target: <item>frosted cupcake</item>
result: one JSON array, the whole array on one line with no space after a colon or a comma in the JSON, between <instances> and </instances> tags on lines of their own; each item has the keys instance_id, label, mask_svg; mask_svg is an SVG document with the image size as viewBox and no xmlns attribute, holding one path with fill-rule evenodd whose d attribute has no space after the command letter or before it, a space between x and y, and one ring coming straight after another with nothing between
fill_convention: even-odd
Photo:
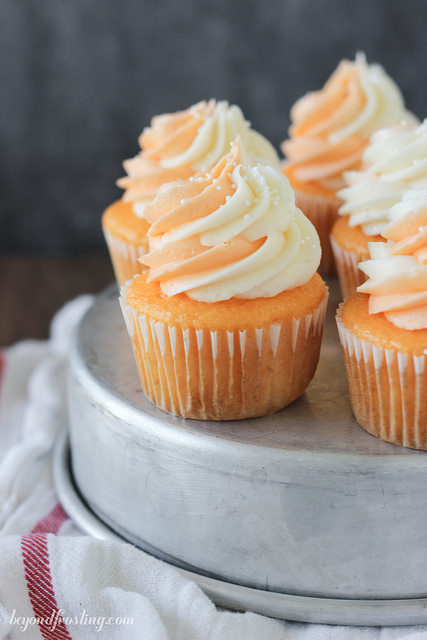
<instances>
[{"instance_id":1,"label":"frosted cupcake","mask_svg":"<svg viewBox=\"0 0 427 640\"><path fill-rule=\"evenodd\" d=\"M413 124L417 119L405 109L403 98L397 86L380 65L368 65L363 54L357 54L355 62L343 60L321 90L307 94L294 105L291 112L290 138L283 143L282 148L286 158L283 168L295 191L297 204L315 225L320 237L322 248L321 272L334 273L334 262L329 240L331 229L341 202L336 192L344 186L343 172L360 168L362 155L371 135L380 128L391 126L403 120Z\"/></svg>"},{"instance_id":2,"label":"frosted cupcake","mask_svg":"<svg viewBox=\"0 0 427 640\"><path fill-rule=\"evenodd\" d=\"M338 192L344 203L339 211L340 218L333 227L331 239L343 296L347 297L366 279L365 275L358 267L358 263L369 258L368 242L384 240L381 235L390 218L390 208L399 202L405 189L427 187L427 121L416 128L405 125L400 125L377 132L373 137L370 145L363 154L363 171L345 173L346 188Z\"/></svg>"},{"instance_id":3,"label":"frosted cupcake","mask_svg":"<svg viewBox=\"0 0 427 640\"><path fill-rule=\"evenodd\" d=\"M277 164L278 157L272 145L262 136L251 128L238 107L223 101L201 102L182 112L157 116L152 119L151 126L143 131L139 139L141 151L137 156L123 163L127 175L116 183L125 190L122 200L115 202L103 213L102 224L117 279L120 286L143 268L139 260L148 249L147 231L149 226L144 217L145 206L152 200L161 186L172 181L185 179L210 169L230 148L230 144L239 136L253 157Z\"/></svg>"},{"instance_id":4,"label":"frosted cupcake","mask_svg":"<svg viewBox=\"0 0 427 640\"><path fill-rule=\"evenodd\" d=\"M238 142L210 173L165 187L144 211L149 223L149 252L142 258L148 270L136 277L122 289L121 303L134 351L143 390L151 401L167 412L189 418L220 420L232 420L261 416L281 409L302 394L314 374L317 365L328 291L316 271L321 253L318 236L311 222L296 208L292 189L278 166L252 162Z\"/></svg>"},{"instance_id":5,"label":"frosted cupcake","mask_svg":"<svg viewBox=\"0 0 427 640\"><path fill-rule=\"evenodd\" d=\"M394 209L392 221L382 233L392 241L369 243L371 259L358 265L369 278L339 309L337 319L346 367L353 412L360 425L370 433L384 440L415 449L427 449L427 191L404 194L405 212Z\"/></svg>"}]
</instances>

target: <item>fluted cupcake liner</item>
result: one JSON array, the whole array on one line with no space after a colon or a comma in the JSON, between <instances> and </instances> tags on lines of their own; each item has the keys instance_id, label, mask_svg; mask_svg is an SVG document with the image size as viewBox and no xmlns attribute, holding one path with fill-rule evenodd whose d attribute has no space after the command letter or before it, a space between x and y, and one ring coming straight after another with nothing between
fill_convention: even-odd
<instances>
[{"instance_id":1,"label":"fluted cupcake liner","mask_svg":"<svg viewBox=\"0 0 427 640\"><path fill-rule=\"evenodd\" d=\"M135 275L141 273L144 269L143 265L137 260L146 254L147 248L141 245L137 246L127 242L114 236L104 229L103 232L109 251L115 275L118 283L120 287Z\"/></svg>"},{"instance_id":2,"label":"fluted cupcake liner","mask_svg":"<svg viewBox=\"0 0 427 640\"><path fill-rule=\"evenodd\" d=\"M355 253L344 249L338 244L331 234L330 241L335 260L336 269L338 274L340 285L342 295L344 299L348 297L356 291L357 287L364 283L367 279L367 277L358 267L358 263L361 261L359 256Z\"/></svg>"},{"instance_id":3,"label":"fluted cupcake liner","mask_svg":"<svg viewBox=\"0 0 427 640\"><path fill-rule=\"evenodd\" d=\"M234 420L265 415L281 409L302 394L314 374L318 360L327 301L327 294L313 313L297 319L293 318L262 328L230 331L187 328L168 325L136 312L134 308L126 303L126 286L121 294L121 306L133 347L143 391L152 402L167 412L184 417L206 420Z\"/></svg>"},{"instance_id":4,"label":"fluted cupcake liner","mask_svg":"<svg viewBox=\"0 0 427 640\"><path fill-rule=\"evenodd\" d=\"M339 200L332 197L318 196L295 190L295 194L296 204L314 225L319 235L322 251L322 256L318 271L322 274L331 275L336 273L334 258L330 242L330 236L332 227L338 216Z\"/></svg>"},{"instance_id":5,"label":"fluted cupcake liner","mask_svg":"<svg viewBox=\"0 0 427 640\"><path fill-rule=\"evenodd\" d=\"M345 325L342 319L342 304L337 310L337 325L343 351L353 412L357 421L366 431L383 440L415 449L427 449L427 354L417 356L391 348L386 349L356 336Z\"/></svg>"}]
</instances>

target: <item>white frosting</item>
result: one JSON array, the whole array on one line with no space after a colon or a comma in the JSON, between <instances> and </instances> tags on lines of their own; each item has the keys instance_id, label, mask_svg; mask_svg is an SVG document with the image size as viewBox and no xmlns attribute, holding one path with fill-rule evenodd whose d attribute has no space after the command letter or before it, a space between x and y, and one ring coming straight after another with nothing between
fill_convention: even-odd
<instances>
[{"instance_id":1,"label":"white frosting","mask_svg":"<svg viewBox=\"0 0 427 640\"><path fill-rule=\"evenodd\" d=\"M391 251L393 246L392 242L369 242L368 246L370 254L370 259L359 263L359 268L367 275L370 280L358 287L358 291L362 292L374 285L387 283L387 280L392 281L395 276L399 276L404 272L411 272L415 269L423 268L427 271L427 266L421 267L414 256L393 255Z\"/></svg>"},{"instance_id":2,"label":"white frosting","mask_svg":"<svg viewBox=\"0 0 427 640\"><path fill-rule=\"evenodd\" d=\"M407 122L409 126L417 126L418 119L406 109L401 91L380 65L368 65L363 54L357 54L355 62L344 60L321 90L307 94L294 105L291 111L292 125L290 129L290 138L281 146L287 158L286 166L292 167L295 179L301 182L314 181L332 191L336 191L344 185L342 175L344 171L359 167L363 150L371 135L378 129L394 125L402 121Z\"/></svg>"},{"instance_id":3,"label":"white frosting","mask_svg":"<svg viewBox=\"0 0 427 640\"><path fill-rule=\"evenodd\" d=\"M133 210L138 217L144 217L145 206L152 201L161 186L179 179L187 179L191 175L208 170L222 157L229 152L231 145L239 136L253 159L278 165L279 161L278 155L269 141L250 127L250 123L246 121L240 108L225 101L209 100L194 105L187 110L173 114L164 114L153 118L150 127L145 128L139 139L142 150L138 155L124 162L124 166L127 176L118 180L117 185L126 190L123 199L132 202ZM179 145L180 153L175 152L177 137L180 141Z\"/></svg>"},{"instance_id":4,"label":"white frosting","mask_svg":"<svg viewBox=\"0 0 427 640\"><path fill-rule=\"evenodd\" d=\"M394 242L373 242L368 244L370 253L370 260L359 263L359 268L370 278L358 288L358 292L370 292L375 289L383 295L389 295L392 299L389 311L398 311L400 307L411 309L427 304L427 292L424 286L419 287L427 280L427 265L419 262L414 255L396 255L392 253ZM395 325L404 328L410 328L397 320L388 317L386 312L386 317L390 319ZM399 303L399 294L403 294L404 300L403 304Z\"/></svg>"},{"instance_id":5,"label":"white frosting","mask_svg":"<svg viewBox=\"0 0 427 640\"><path fill-rule=\"evenodd\" d=\"M400 219L404 216L421 210L422 209L427 209L427 185L423 188L412 188L407 190L402 193L400 201L393 206L389 211L388 218L391 223L399 219Z\"/></svg>"},{"instance_id":6,"label":"white frosting","mask_svg":"<svg viewBox=\"0 0 427 640\"><path fill-rule=\"evenodd\" d=\"M167 245L196 236L203 246L213 247L226 243L236 236L242 236L251 243L264 238L262 245L246 257L226 265L160 282L161 289L167 296L184 292L191 298L205 302L216 302L234 297L243 298L272 297L285 290L303 285L313 276L320 262L321 252L319 238L314 227L295 205L294 194L287 179L278 168L265 164L252 165L245 163L236 165L231 175L235 189L219 208L205 216L171 229L159 236L150 239L150 250L164 249Z\"/></svg>"},{"instance_id":7,"label":"white frosting","mask_svg":"<svg viewBox=\"0 0 427 640\"><path fill-rule=\"evenodd\" d=\"M406 124L382 130L372 136L371 143L363 155L364 170L356 172L348 172L344 174L347 187L339 191L337 195L346 203L339 210L340 215L349 215L349 223L351 227L361 225L364 232L370 236L380 234L390 219L390 208L401 200L403 191L409 188L420 188L427 187L427 120L416 128L412 128Z\"/></svg>"},{"instance_id":8,"label":"white frosting","mask_svg":"<svg viewBox=\"0 0 427 640\"><path fill-rule=\"evenodd\" d=\"M373 136L371 145L365 150L363 159L369 173L380 177L385 182L400 182L406 186L417 186L420 180L427 180L427 119L416 128L411 128L406 125L379 132Z\"/></svg>"},{"instance_id":9,"label":"white frosting","mask_svg":"<svg viewBox=\"0 0 427 640\"><path fill-rule=\"evenodd\" d=\"M356 64L359 69L360 84L366 98L366 102L361 112L347 124L339 129L330 132L329 139L331 143L336 143L355 134L368 138L377 130L394 124L403 120L414 127L418 122L417 118L410 112L405 109L403 97L397 85L379 64L367 64L365 55L359 52L356 56Z\"/></svg>"},{"instance_id":10,"label":"white frosting","mask_svg":"<svg viewBox=\"0 0 427 640\"><path fill-rule=\"evenodd\" d=\"M200 103L190 108L196 114L203 115L205 121L198 131L196 136L189 147L179 155L162 159L159 163L166 167L176 167L180 165L190 165L196 170L203 171L208 170L223 156L229 152L231 144L239 137L247 150L255 159L260 159L273 163L278 163L279 159L277 154L270 142L260 134L250 128L250 123L246 121L240 108L235 105L231 105L226 101L211 101L207 104Z\"/></svg>"},{"instance_id":11,"label":"white frosting","mask_svg":"<svg viewBox=\"0 0 427 640\"><path fill-rule=\"evenodd\" d=\"M371 259L361 263L359 267L370 279L357 289L362 292L370 293L369 306L370 313L384 313L386 318L396 326L408 330L427 329L427 189L417 190L412 189L403 193L402 201L392 207L390 213L390 223L383 231L383 236L389 239L388 243L379 242L369 243L369 247Z\"/></svg>"}]
</instances>

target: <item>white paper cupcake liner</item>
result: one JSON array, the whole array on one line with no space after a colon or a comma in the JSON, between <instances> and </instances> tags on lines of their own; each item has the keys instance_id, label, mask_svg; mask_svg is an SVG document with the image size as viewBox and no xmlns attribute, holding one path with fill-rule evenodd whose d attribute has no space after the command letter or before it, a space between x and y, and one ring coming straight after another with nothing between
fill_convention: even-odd
<instances>
[{"instance_id":1,"label":"white paper cupcake liner","mask_svg":"<svg viewBox=\"0 0 427 640\"><path fill-rule=\"evenodd\" d=\"M133 347L143 391L152 402L164 410L176 415L191 418L217 420L239 419L264 415L279 410L301 395L314 374L317 365L327 301L327 295L313 313L298 319L288 319L282 324L273 324L265 328L229 331L185 328L168 325L136 312L126 301L127 284L122 290L121 306Z\"/></svg>"},{"instance_id":2,"label":"white paper cupcake liner","mask_svg":"<svg viewBox=\"0 0 427 640\"><path fill-rule=\"evenodd\" d=\"M357 267L360 259L356 253L342 249L331 234L330 241L332 250L334 255L336 267L339 278L340 286L343 298L346 298L356 291L357 287L364 283L368 277Z\"/></svg>"},{"instance_id":3,"label":"white paper cupcake liner","mask_svg":"<svg viewBox=\"0 0 427 640\"><path fill-rule=\"evenodd\" d=\"M352 407L357 421L365 430L381 439L407 447L419 449L427 449L427 354L417 356L392 348L386 349L354 335L344 324L342 317L342 304L337 311L337 325L344 356Z\"/></svg>"},{"instance_id":4,"label":"white paper cupcake liner","mask_svg":"<svg viewBox=\"0 0 427 640\"><path fill-rule=\"evenodd\" d=\"M120 287L135 275L141 273L144 269L143 265L137 260L145 255L147 251L146 247L142 245L136 246L127 242L117 238L103 229L104 236L108 247L116 278Z\"/></svg>"}]
</instances>

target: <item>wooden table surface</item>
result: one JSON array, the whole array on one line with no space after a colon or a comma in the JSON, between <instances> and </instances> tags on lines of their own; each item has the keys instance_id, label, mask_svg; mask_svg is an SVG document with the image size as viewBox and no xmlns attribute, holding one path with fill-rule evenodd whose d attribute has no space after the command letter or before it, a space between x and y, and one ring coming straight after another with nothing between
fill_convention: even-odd
<instances>
[{"instance_id":1,"label":"wooden table surface","mask_svg":"<svg viewBox=\"0 0 427 640\"><path fill-rule=\"evenodd\" d=\"M48 338L50 321L55 312L67 301L83 293L96 293L113 281L114 277L108 255L99 253L81 256L61 258L53 257L20 256L0 257L0 347L7 346L19 340L28 338L43 339Z\"/></svg>"}]
</instances>

